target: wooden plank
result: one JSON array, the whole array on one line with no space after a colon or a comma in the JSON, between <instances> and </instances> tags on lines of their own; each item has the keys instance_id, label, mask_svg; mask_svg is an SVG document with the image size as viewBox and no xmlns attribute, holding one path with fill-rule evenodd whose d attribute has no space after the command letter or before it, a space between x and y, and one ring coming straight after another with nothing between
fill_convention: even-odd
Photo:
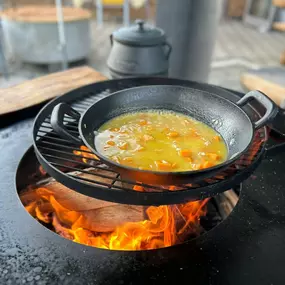
<instances>
[{"instance_id":1,"label":"wooden plank","mask_svg":"<svg viewBox=\"0 0 285 285\"><path fill-rule=\"evenodd\" d=\"M285 51L284 49L280 56L280 64L281 64L285 65Z\"/></svg>"},{"instance_id":2,"label":"wooden plank","mask_svg":"<svg viewBox=\"0 0 285 285\"><path fill-rule=\"evenodd\" d=\"M26 6L11 8L7 9L1 12L1 17L9 20L22 22L37 23L57 23L57 16L56 7L52 5L45 5L41 6L37 5L28 5ZM64 21L67 22L87 20L91 18L92 14L89 10L80 8L72 7L66 7L68 6L62 8Z\"/></svg>"},{"instance_id":3,"label":"wooden plank","mask_svg":"<svg viewBox=\"0 0 285 285\"><path fill-rule=\"evenodd\" d=\"M266 68L255 71L250 71L242 74L240 80L242 85L248 90L258 90L264 93L274 101L277 105L283 109L285 109L285 69L276 67L277 68Z\"/></svg>"},{"instance_id":4,"label":"wooden plank","mask_svg":"<svg viewBox=\"0 0 285 285\"><path fill-rule=\"evenodd\" d=\"M278 7L281 8L285 8L285 0L273 0L272 3L273 5Z\"/></svg>"},{"instance_id":5,"label":"wooden plank","mask_svg":"<svg viewBox=\"0 0 285 285\"><path fill-rule=\"evenodd\" d=\"M285 22L275 22L272 24L272 28L275 30L277 30L283 32L285 31Z\"/></svg>"},{"instance_id":6,"label":"wooden plank","mask_svg":"<svg viewBox=\"0 0 285 285\"><path fill-rule=\"evenodd\" d=\"M227 3L227 16L232 17L242 17L243 15L246 4L246 0L228 0Z\"/></svg>"},{"instance_id":7,"label":"wooden plank","mask_svg":"<svg viewBox=\"0 0 285 285\"><path fill-rule=\"evenodd\" d=\"M73 89L99 81L108 79L100 73L89 67L85 66L83 67L79 67L55 73L34 79L25 82L9 88L0 89L0 115L1 115L20 110L44 102L61 95Z\"/></svg>"}]
</instances>

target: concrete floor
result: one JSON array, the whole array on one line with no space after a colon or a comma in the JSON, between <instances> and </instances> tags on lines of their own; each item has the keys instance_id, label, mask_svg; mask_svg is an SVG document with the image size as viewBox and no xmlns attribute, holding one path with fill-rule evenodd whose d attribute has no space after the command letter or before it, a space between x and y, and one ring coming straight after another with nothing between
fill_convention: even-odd
<instances>
[{"instance_id":1,"label":"concrete floor","mask_svg":"<svg viewBox=\"0 0 285 285\"><path fill-rule=\"evenodd\" d=\"M272 31L268 33L260 33L251 27L245 26L242 22L236 21L229 21L220 23L217 36L209 78L208 82L214 84L242 91L239 81L240 74L250 68L256 68L264 66L279 66L279 57L285 46L285 35L281 33ZM106 62L110 49L109 35L118 28L118 24L106 23L102 28L97 28L95 22L91 22L91 30L92 44L89 58L87 62L81 62L69 65L70 67L84 64L88 64L99 71L108 76L108 71ZM0 88L12 86L26 80L38 77L60 69L60 65L48 67L46 66L39 66L28 64L22 64L17 60L9 65L10 73L8 80L0 76Z\"/></svg>"}]
</instances>

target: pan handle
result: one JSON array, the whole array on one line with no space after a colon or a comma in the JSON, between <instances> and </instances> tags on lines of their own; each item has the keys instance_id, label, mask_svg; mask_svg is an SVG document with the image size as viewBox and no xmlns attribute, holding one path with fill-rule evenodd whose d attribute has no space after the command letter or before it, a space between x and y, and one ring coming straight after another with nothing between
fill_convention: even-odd
<instances>
[{"instance_id":1,"label":"pan handle","mask_svg":"<svg viewBox=\"0 0 285 285\"><path fill-rule=\"evenodd\" d=\"M268 97L266 95L259 91L250 91L241 98L236 104L241 107L245 105L249 102L254 99L258 101L266 110L264 116L254 123L254 126L256 130L264 126L269 122L276 116L278 112L278 108L276 104Z\"/></svg>"},{"instance_id":2,"label":"pan handle","mask_svg":"<svg viewBox=\"0 0 285 285\"><path fill-rule=\"evenodd\" d=\"M52 127L56 133L57 133L63 138L67 140L77 144L81 144L82 140L78 137L74 135L68 130L64 124L64 115L67 115L77 120L79 120L81 116L81 114L75 110L69 105L65 103L59 103L59 104L55 106L52 112L50 121Z\"/></svg>"}]
</instances>

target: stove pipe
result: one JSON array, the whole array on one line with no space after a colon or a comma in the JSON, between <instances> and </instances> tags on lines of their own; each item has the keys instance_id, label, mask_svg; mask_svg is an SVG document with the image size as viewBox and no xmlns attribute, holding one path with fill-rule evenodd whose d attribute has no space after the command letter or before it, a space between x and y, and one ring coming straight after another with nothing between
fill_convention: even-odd
<instances>
[{"instance_id":1,"label":"stove pipe","mask_svg":"<svg viewBox=\"0 0 285 285\"><path fill-rule=\"evenodd\" d=\"M173 49L170 59L170 63L169 76L172 77L197 81L203 82L207 82L209 73L212 54L214 47L220 7L222 0L181 0L177 1L169 0L157 0L156 22L157 26L163 29L172 45Z\"/></svg>"}]
</instances>

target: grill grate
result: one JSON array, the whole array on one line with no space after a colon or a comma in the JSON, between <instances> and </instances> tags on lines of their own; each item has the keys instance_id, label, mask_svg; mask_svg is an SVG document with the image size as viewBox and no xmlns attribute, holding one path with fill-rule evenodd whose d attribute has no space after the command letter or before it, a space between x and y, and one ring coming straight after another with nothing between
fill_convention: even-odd
<instances>
[{"instance_id":1,"label":"grill grate","mask_svg":"<svg viewBox=\"0 0 285 285\"><path fill-rule=\"evenodd\" d=\"M209 188L211 188L210 195L213 196L220 192L227 190L238 184L250 176L261 160L264 149L264 142L266 139L266 129L264 128L257 132L252 145L247 152L242 158L214 177L192 184L180 185L176 185L169 190L169 186L158 186L135 182L124 179L117 173L92 156L92 152L80 148L80 146L73 143L58 136L53 130L50 123L50 115L53 107L60 102L67 102L71 104L74 109L81 113L85 111L90 105L114 92L132 86L127 86L123 84L112 89L96 90L96 87L92 92L80 93L81 88L63 96L57 99L42 110L36 120L34 130L34 141L35 151L40 162L46 171L61 183L81 193L92 197L121 203L150 205L183 203L190 200L202 199L209 196ZM69 130L74 134L78 136L77 121L65 115L64 122ZM136 184L136 189L143 187L144 192L139 192L132 190ZM73 100L72 95L76 94L75 92L79 94L78 99ZM99 86L100 88L100 83L96 83L93 87ZM75 155L74 151L80 152Z\"/></svg>"}]
</instances>

